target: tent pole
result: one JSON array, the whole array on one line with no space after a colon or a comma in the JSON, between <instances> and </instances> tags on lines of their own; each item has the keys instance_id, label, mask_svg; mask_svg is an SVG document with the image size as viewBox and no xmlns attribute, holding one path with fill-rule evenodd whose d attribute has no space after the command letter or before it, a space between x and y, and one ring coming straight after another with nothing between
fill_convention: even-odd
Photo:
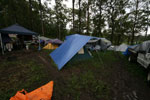
<instances>
[{"instance_id":1,"label":"tent pole","mask_svg":"<svg viewBox=\"0 0 150 100\"><path fill-rule=\"evenodd\" d=\"M3 44L2 40L2 36L0 32L0 39L1 43L2 53L4 56Z\"/></svg>"},{"instance_id":2,"label":"tent pole","mask_svg":"<svg viewBox=\"0 0 150 100\"><path fill-rule=\"evenodd\" d=\"M39 41L39 46L38 50L40 51L41 49L40 40L39 36L40 38L40 34L38 37Z\"/></svg>"}]
</instances>

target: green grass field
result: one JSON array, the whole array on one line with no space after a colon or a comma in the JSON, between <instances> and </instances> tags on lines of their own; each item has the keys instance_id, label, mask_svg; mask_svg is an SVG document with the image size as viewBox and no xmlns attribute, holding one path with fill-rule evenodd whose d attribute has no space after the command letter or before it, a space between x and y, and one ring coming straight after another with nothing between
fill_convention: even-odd
<instances>
[{"instance_id":1,"label":"green grass field","mask_svg":"<svg viewBox=\"0 0 150 100\"><path fill-rule=\"evenodd\" d=\"M117 75L114 75L119 72L122 71L122 65L124 70L129 74L134 77L138 77L139 79L143 81L146 79L146 75L145 71L141 68L141 66L135 63L129 63L125 57L122 54L109 51L105 52L100 52L98 53L94 52L92 53L93 57L90 59L82 61L71 62L67 63L61 71L58 71L57 67L56 66L48 54L52 51L42 51L40 52L36 52L35 55L27 56L28 57L21 56L23 57L18 56L16 60L12 60L10 61L6 59L4 59L0 63L0 100L7 100L12 96L14 96L17 91L23 89L27 90L29 92L43 85L52 80L54 80L54 85L53 100L86 100L84 99L91 100L110 100L114 97L112 95L114 90L113 89L114 80L117 81L123 81L118 79L117 80ZM49 68L42 63L41 63L39 58L36 57L36 53L37 53L43 57L47 62L51 63L50 67L55 70L49 70ZM121 76L125 78L127 77ZM121 87L119 88L123 88L125 87ZM45 55L47 56L42 56ZM128 80L128 75L127 78Z\"/></svg>"}]
</instances>

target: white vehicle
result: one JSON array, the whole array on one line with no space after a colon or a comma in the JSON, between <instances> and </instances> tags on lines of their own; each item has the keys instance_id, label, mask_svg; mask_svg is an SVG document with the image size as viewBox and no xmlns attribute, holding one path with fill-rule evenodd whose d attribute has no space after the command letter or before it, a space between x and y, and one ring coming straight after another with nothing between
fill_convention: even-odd
<instances>
[{"instance_id":1,"label":"white vehicle","mask_svg":"<svg viewBox=\"0 0 150 100\"><path fill-rule=\"evenodd\" d=\"M148 73L147 79L149 83L150 81L150 40L148 41L146 41L138 45L134 46L127 50L131 53L129 56L129 61L133 61L133 57L135 61L135 58L137 62L146 69L147 69Z\"/></svg>"},{"instance_id":2,"label":"white vehicle","mask_svg":"<svg viewBox=\"0 0 150 100\"><path fill-rule=\"evenodd\" d=\"M137 62L142 65L142 66L148 70L148 75L147 79L150 83L150 41L147 41L143 43L143 46L144 48L142 52L139 52L137 58ZM144 47L145 45L147 47ZM142 49L142 48L141 47L141 49Z\"/></svg>"},{"instance_id":3,"label":"white vehicle","mask_svg":"<svg viewBox=\"0 0 150 100\"><path fill-rule=\"evenodd\" d=\"M149 52L145 54L139 53L138 52L137 62L141 64L143 67L148 68L150 65L150 52Z\"/></svg>"}]
</instances>

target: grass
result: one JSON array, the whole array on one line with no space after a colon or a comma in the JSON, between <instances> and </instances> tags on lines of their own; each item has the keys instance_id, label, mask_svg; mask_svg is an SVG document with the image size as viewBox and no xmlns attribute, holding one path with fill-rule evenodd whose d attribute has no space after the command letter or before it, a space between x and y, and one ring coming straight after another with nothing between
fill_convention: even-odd
<instances>
[{"instance_id":1,"label":"grass","mask_svg":"<svg viewBox=\"0 0 150 100\"><path fill-rule=\"evenodd\" d=\"M79 77L76 75L72 74L72 75L68 82L68 88L71 89L67 92L71 92L72 96L75 100L79 100L81 94L82 96L82 93L87 93L85 94L89 95L94 98L97 99L109 100L109 87L106 83L101 80L96 79L96 77L95 77L93 72L91 71L86 72L79 75L81 76Z\"/></svg>"},{"instance_id":2,"label":"grass","mask_svg":"<svg viewBox=\"0 0 150 100\"><path fill-rule=\"evenodd\" d=\"M18 61L9 61L1 62L0 69L0 77L1 75L0 82L1 80L0 87L0 100L8 100L11 96L15 95L15 93L19 90L24 89L28 91L30 91L38 87L42 83L46 80L44 80L46 76L46 75L43 70L43 65L41 64L36 64L38 63L33 60L27 61L20 60L16 60Z\"/></svg>"},{"instance_id":3,"label":"grass","mask_svg":"<svg viewBox=\"0 0 150 100\"><path fill-rule=\"evenodd\" d=\"M111 80L111 75L115 74L113 69L114 65L119 63L123 64L128 72L136 77L146 78L145 75L145 71L141 70L141 66L135 63L129 63L125 57L120 53L115 53L111 51L106 51L108 52L92 52L93 57L90 59L81 61L71 62L67 63L62 70L57 73L59 77L54 80L54 90L53 99L56 100L63 100L61 99L70 100L83 100L87 98L89 99L100 100L108 100L112 99L111 96L111 86L106 79L110 78ZM53 79L48 73L52 72L50 71L46 71L48 70L44 68L45 66L39 62L33 57L34 58L16 59L18 60L9 61L5 60L2 62L0 62L0 82L1 80L0 87L0 100L7 100L11 97L14 96L17 91L23 89L27 90L29 92L43 85L49 81L51 81L48 79ZM52 51L46 50L42 50L41 52L37 52L41 54L45 53L46 54L46 58L44 59L50 60L52 64L52 66L56 67L55 63L52 60L49 55Z\"/></svg>"},{"instance_id":4,"label":"grass","mask_svg":"<svg viewBox=\"0 0 150 100\"><path fill-rule=\"evenodd\" d=\"M67 82L69 90L65 90L68 91L66 94L71 94L71 97L75 99L73 100L81 100L80 97L84 94L82 93L86 94L85 93L89 96L89 95L93 98L98 99L109 100L110 98L110 89L109 91L110 86L103 80L102 80L98 77L100 74L104 69L106 70L105 66L108 66L106 65L114 62L109 60L107 61L107 57L113 57L112 54L112 52L104 53L106 52L98 52L98 55L96 52L92 52L93 56L91 59L80 61L73 62L69 62L64 68L65 69L73 69L71 70L77 69L81 71L79 72L75 72L77 71L72 72L72 75L68 78ZM107 75L109 73L104 73L104 75ZM107 62L109 63L105 64L106 60ZM115 61L116 59L114 58L113 60Z\"/></svg>"},{"instance_id":5,"label":"grass","mask_svg":"<svg viewBox=\"0 0 150 100\"><path fill-rule=\"evenodd\" d=\"M93 55L92 59L75 62L68 63L64 68L65 69L80 69L80 72L76 73L77 72L72 72L72 74L68 81L67 82L69 90L65 90L68 91L66 94L71 94L71 95L74 99L75 100L80 100L80 98L82 95L82 93L85 93L96 100L102 99L103 100L110 100L110 84L108 84L102 78L102 77L104 78L111 77L111 74L114 74L114 71L112 70L116 63L121 63L122 65L120 67L123 65L128 72L136 77L139 77L143 79L144 81L146 78L146 74L144 70L142 69L140 65L136 63L132 63L128 62L124 55L120 54L122 53L116 53L114 56L114 52L110 51L106 51L108 52L97 52L99 53L93 52L92 55ZM120 57L115 57L118 56ZM99 76L100 78L97 77Z\"/></svg>"},{"instance_id":6,"label":"grass","mask_svg":"<svg viewBox=\"0 0 150 100\"><path fill-rule=\"evenodd\" d=\"M125 66L126 69L130 74L136 76L134 77L138 77L142 79L146 82L147 80L147 72L145 68L141 66L138 62L129 62L127 58L128 57L126 57L120 53L118 53L118 54L122 60L124 64L126 67Z\"/></svg>"},{"instance_id":7,"label":"grass","mask_svg":"<svg viewBox=\"0 0 150 100\"><path fill-rule=\"evenodd\" d=\"M47 54L47 58L50 60L53 67L57 68L57 66L53 60L50 55L50 53L51 53L55 50L49 50L43 49L42 52L45 52Z\"/></svg>"}]
</instances>

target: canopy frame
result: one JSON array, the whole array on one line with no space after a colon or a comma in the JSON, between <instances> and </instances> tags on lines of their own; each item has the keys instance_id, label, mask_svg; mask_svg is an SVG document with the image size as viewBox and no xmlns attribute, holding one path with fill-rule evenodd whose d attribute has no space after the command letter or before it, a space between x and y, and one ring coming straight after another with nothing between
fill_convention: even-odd
<instances>
[{"instance_id":1,"label":"canopy frame","mask_svg":"<svg viewBox=\"0 0 150 100\"><path fill-rule=\"evenodd\" d=\"M4 48L3 47L2 36L0 32L0 39L1 45L2 53L4 56Z\"/></svg>"}]
</instances>

